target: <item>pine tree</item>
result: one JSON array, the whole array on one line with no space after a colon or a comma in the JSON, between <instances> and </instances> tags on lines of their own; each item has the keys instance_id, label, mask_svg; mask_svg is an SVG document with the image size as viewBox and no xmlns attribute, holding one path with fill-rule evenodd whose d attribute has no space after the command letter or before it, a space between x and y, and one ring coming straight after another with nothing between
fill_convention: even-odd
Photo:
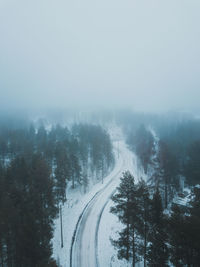
<instances>
[{"instance_id":1,"label":"pine tree","mask_svg":"<svg viewBox=\"0 0 200 267\"><path fill-rule=\"evenodd\" d=\"M158 267L162 266L163 267L168 266L168 255L167 240L167 236L165 230L165 225L163 213L162 202L160 194L158 188L154 194L153 199L151 205L151 210L150 212L151 216L150 221L151 227L150 231L149 236L150 245L148 249L147 260L149 265L153 267Z\"/></svg>"},{"instance_id":2,"label":"pine tree","mask_svg":"<svg viewBox=\"0 0 200 267\"><path fill-rule=\"evenodd\" d=\"M146 267L147 248L149 229L150 231L150 221L149 223L150 217L150 205L149 190L147 184L143 181L145 180L141 180L138 185L137 194L138 202L139 206L138 213L137 218L138 216L138 221L137 226L138 232L143 240L144 241L140 243L140 253L143 257L144 261L144 267Z\"/></svg>"},{"instance_id":3,"label":"pine tree","mask_svg":"<svg viewBox=\"0 0 200 267\"><path fill-rule=\"evenodd\" d=\"M78 159L75 155L71 155L70 160L71 158L71 169L72 185L73 190L75 187L75 183L81 184L81 179L82 181L81 174L81 167L79 163Z\"/></svg>"},{"instance_id":4,"label":"pine tree","mask_svg":"<svg viewBox=\"0 0 200 267\"><path fill-rule=\"evenodd\" d=\"M198 187L194 187L193 194L194 196L190 203L191 206L190 211L190 216L186 216L186 226L188 229L187 234L188 232L188 241L190 249L190 255L191 255L190 259L191 265L196 266L199 264L200 260L200 188Z\"/></svg>"},{"instance_id":5,"label":"pine tree","mask_svg":"<svg viewBox=\"0 0 200 267\"><path fill-rule=\"evenodd\" d=\"M199 158L200 152L200 142L199 140L197 141L192 143L187 150L187 161L185 165L185 173L187 180L188 184L192 185L199 184L200 184L200 156Z\"/></svg>"},{"instance_id":6,"label":"pine tree","mask_svg":"<svg viewBox=\"0 0 200 267\"><path fill-rule=\"evenodd\" d=\"M31 255L31 262L33 262L34 266L45 266L49 261L51 256L52 250L51 239L53 236L53 221L58 211L56 207L55 195L53 190L54 186L53 178L50 175L50 171L44 159L39 155L34 155L31 164L29 200L28 207L31 212L27 211L29 222L28 224L31 230L29 240L32 240L32 246L28 248Z\"/></svg>"},{"instance_id":7,"label":"pine tree","mask_svg":"<svg viewBox=\"0 0 200 267\"><path fill-rule=\"evenodd\" d=\"M134 178L129 171L126 171L121 178L121 183L117 189L117 193L112 197L112 199L115 205L111 208L111 212L117 215L120 221L124 224L124 229L118 234L120 235L119 239L112 242L115 247L118 248L118 257L126 259L128 262L132 257L132 266L134 267L137 261L136 230L136 223L138 211L137 195L137 191L136 187L134 183Z\"/></svg>"},{"instance_id":8,"label":"pine tree","mask_svg":"<svg viewBox=\"0 0 200 267\"><path fill-rule=\"evenodd\" d=\"M130 136L128 140L133 150L135 151L139 158L144 169L145 173L147 173L148 164L150 163L150 158L153 152L153 137L150 131L147 130L144 125L141 125L137 130L133 139L132 141L132 136Z\"/></svg>"},{"instance_id":9,"label":"pine tree","mask_svg":"<svg viewBox=\"0 0 200 267\"><path fill-rule=\"evenodd\" d=\"M176 166L176 159L169 149L168 144L167 146L166 142L160 141L159 145L160 147L159 155L159 159L160 167L162 175L161 176L162 180L161 181L164 186L164 206L166 209L169 202L169 200L171 185L174 185L176 182L176 171L177 173Z\"/></svg>"},{"instance_id":10,"label":"pine tree","mask_svg":"<svg viewBox=\"0 0 200 267\"><path fill-rule=\"evenodd\" d=\"M62 165L58 164L55 170L55 192L58 204L61 200L64 203L66 200L66 195L67 179L66 174L64 169Z\"/></svg>"},{"instance_id":11,"label":"pine tree","mask_svg":"<svg viewBox=\"0 0 200 267\"><path fill-rule=\"evenodd\" d=\"M84 193L86 193L87 188L89 184L89 180L87 174L85 174L87 173L83 174L82 178L82 182L84 189Z\"/></svg>"},{"instance_id":12,"label":"pine tree","mask_svg":"<svg viewBox=\"0 0 200 267\"><path fill-rule=\"evenodd\" d=\"M169 248L170 256L170 260L174 266L180 267L184 266L185 258L185 257L189 257L187 256L188 252L188 249L187 242L185 242L187 239L187 231L185 227L186 225L185 217L183 212L178 205L173 205L172 208L172 213L170 217L169 216L168 228L169 238L170 250Z\"/></svg>"},{"instance_id":13,"label":"pine tree","mask_svg":"<svg viewBox=\"0 0 200 267\"><path fill-rule=\"evenodd\" d=\"M67 179L69 182L70 176L70 161L68 157L66 148L64 146L61 142L57 142L56 145L55 155L56 157L56 168L54 173L55 175L55 191L57 199L57 202L61 201L64 203L66 200L66 195Z\"/></svg>"},{"instance_id":14,"label":"pine tree","mask_svg":"<svg viewBox=\"0 0 200 267\"><path fill-rule=\"evenodd\" d=\"M168 229L169 234L170 254L170 260L174 265L179 267L186 266L198 266L200 261L200 203L200 190L197 186L195 189L194 187L193 197L190 203L190 208L182 208L177 205L173 205L172 209L172 213L168 221L169 226Z\"/></svg>"}]
</instances>

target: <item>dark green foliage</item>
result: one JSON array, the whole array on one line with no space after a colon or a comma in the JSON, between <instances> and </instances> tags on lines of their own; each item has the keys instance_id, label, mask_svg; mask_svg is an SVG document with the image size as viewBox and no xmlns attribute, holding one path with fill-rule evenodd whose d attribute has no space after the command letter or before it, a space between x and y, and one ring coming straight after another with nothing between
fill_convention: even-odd
<instances>
[{"instance_id":1,"label":"dark green foliage","mask_svg":"<svg viewBox=\"0 0 200 267\"><path fill-rule=\"evenodd\" d=\"M106 132L101 127L89 125L77 125L76 130L71 132L67 129L58 125L47 131L42 123L37 131L33 125L21 127L12 127L8 124L5 126L0 125L0 231L0 266L13 267L39 267L56 266L55 262L51 260L52 248L51 241L53 233L53 222L57 214L57 208L60 201L66 201L66 188L68 183L71 182L73 187L83 184L85 191L89 182L87 174L93 168L93 172L106 173L112 167L113 161L112 147L110 139Z\"/></svg>"},{"instance_id":2,"label":"dark green foliage","mask_svg":"<svg viewBox=\"0 0 200 267\"><path fill-rule=\"evenodd\" d=\"M21 155L30 160L33 153L39 153L43 155L52 172L54 175L56 181L55 186L55 190L58 200L66 201L65 193L67 182L71 181L73 188L82 184L82 173L90 173L94 179L102 179L113 166L114 160L111 141L109 135L99 126L90 125L84 124L74 125L71 132L65 127L57 125L49 131L46 130L43 123L40 123L40 127L36 130L33 125L23 128L12 128L0 126L0 161L4 164L8 164L10 160Z\"/></svg>"},{"instance_id":3,"label":"dark green foliage","mask_svg":"<svg viewBox=\"0 0 200 267\"><path fill-rule=\"evenodd\" d=\"M200 260L200 188L198 187L194 187L193 194L193 198L190 203L191 207L189 210L190 217L187 217L188 233L188 237L190 245L191 257L192 263L195 267L196 266L199 264Z\"/></svg>"},{"instance_id":4,"label":"dark green foliage","mask_svg":"<svg viewBox=\"0 0 200 267\"><path fill-rule=\"evenodd\" d=\"M53 233L53 221L57 213L55 198L53 191L54 184L50 174L49 169L44 159L39 155L34 155L30 161L27 161L23 158L16 158L5 171L4 176L1 175L2 194L0 200L0 212L1 216L0 233L0 244L2 244L0 255L0 262L6 266L18 266L23 267L28 266L32 267L39 266L49 266L52 250L50 241Z\"/></svg>"},{"instance_id":5,"label":"dark green foliage","mask_svg":"<svg viewBox=\"0 0 200 267\"><path fill-rule=\"evenodd\" d=\"M128 260L132 259L132 266L136 266L135 265L139 258L138 256L142 256L144 259L144 266L146 266L147 252L149 238L149 234L151 227L151 220L150 222L151 212L150 208L151 206L151 202L149 196L149 190L146 184L143 180L136 184L134 182L134 178L128 171L123 174L120 185L117 189L117 193L112 197L112 199L115 205L111 208L111 212L117 215L120 221L124 224L124 228L119 234L119 239L112 241L113 245L118 249L118 257Z\"/></svg>"},{"instance_id":6,"label":"dark green foliage","mask_svg":"<svg viewBox=\"0 0 200 267\"><path fill-rule=\"evenodd\" d=\"M173 157L171 161L175 161L174 165L171 169L175 170L176 173L182 175L186 176L188 185L193 185L200 182L199 173L199 161L200 155L199 157L200 146L199 142L200 142L200 120L189 119L191 120L184 120L175 124L171 125L165 124L162 129L158 128L159 135L161 140L166 144L169 154Z\"/></svg>"},{"instance_id":7,"label":"dark green foliage","mask_svg":"<svg viewBox=\"0 0 200 267\"><path fill-rule=\"evenodd\" d=\"M166 267L164 266L168 266L168 254L167 239L166 228L166 224L163 213L162 202L160 194L158 190L159 189L157 189L153 196L153 198L151 202L150 213L149 221L150 225L149 229L148 242L149 240L150 244L148 247L147 259L149 266L157 267L161 266Z\"/></svg>"},{"instance_id":8,"label":"dark green foliage","mask_svg":"<svg viewBox=\"0 0 200 267\"><path fill-rule=\"evenodd\" d=\"M126 132L128 144L138 155L146 172L149 155L149 150L151 153L151 149L148 148L149 144L144 142L148 141L148 137L145 137L145 132L144 128L146 128L150 125L154 128L160 140L160 147L163 143L165 148L161 148L167 156L170 165L171 166L167 169L171 171L170 175L171 185L177 190L179 186L177 175L186 176L187 178L186 182L190 185L195 185L196 183L200 183L199 172L199 156L200 126L200 120L194 118L188 114L175 113L159 115L154 115L135 113L128 112L130 113L120 115L126 116L120 122L123 126ZM137 151L136 147L138 147L139 154ZM142 123L144 126L140 126Z\"/></svg>"},{"instance_id":9,"label":"dark green foliage","mask_svg":"<svg viewBox=\"0 0 200 267\"><path fill-rule=\"evenodd\" d=\"M173 189L174 188L178 189L178 183L177 179L178 169L177 165L178 163L172 152L172 151L169 150L169 147L165 142L161 141L159 143L159 155L158 153L159 166L161 173L159 183L156 184L156 186L158 186L163 185L164 189L164 201L165 207L166 209L169 202L169 196L171 192Z\"/></svg>"},{"instance_id":10,"label":"dark green foliage","mask_svg":"<svg viewBox=\"0 0 200 267\"><path fill-rule=\"evenodd\" d=\"M150 229L151 227L150 221L151 211L150 206L151 208L151 202L149 194L149 189L146 183L142 180L138 183L137 188L137 195L138 207L137 222L136 220L137 226L136 224L137 231L141 239L143 239L143 242L140 242L140 244L139 249L140 247L139 253L144 259L144 266L146 266L147 251L147 247Z\"/></svg>"},{"instance_id":11,"label":"dark green foliage","mask_svg":"<svg viewBox=\"0 0 200 267\"><path fill-rule=\"evenodd\" d=\"M167 204L172 201L173 197L182 187L179 186L179 180L185 175L187 184L193 187L197 184L200 184L200 123L199 119L195 119L190 116L182 114L171 114L151 117L144 114L131 114L131 117L126 116L127 122L121 121L128 137L128 144L139 156L145 171L146 171L149 152L148 148L148 142L144 148L141 144L145 144L144 139L144 134L138 130L139 124L144 123L146 128L150 125L154 128L160 140L159 145L159 152L156 159L155 172L150 180L152 186L158 187L163 199L163 208L171 207ZM191 266L198 267L200 262L200 191L198 187L194 187L194 196L190 204L190 207L182 205L172 205L172 212L167 219L163 215L162 202L158 192L156 192L150 205L150 221L147 220L147 262L147 266L168 266L168 263L178 267ZM139 245L145 241L145 234L140 231L140 236ZM145 260L145 252L143 249L141 254ZM140 222L143 230L144 222ZM154 149L152 154L154 157ZM139 149L136 149L137 145Z\"/></svg>"},{"instance_id":12,"label":"dark green foliage","mask_svg":"<svg viewBox=\"0 0 200 267\"><path fill-rule=\"evenodd\" d=\"M88 160L90 161L91 169L94 174L96 171L96 175L98 179L106 174L111 167L113 166L114 160L111 141L109 135L99 126L89 125L85 124L81 124L79 125L74 125L73 129L72 130L73 135L76 137L80 148L79 150L80 156L83 166L89 165Z\"/></svg>"},{"instance_id":13,"label":"dark green foliage","mask_svg":"<svg viewBox=\"0 0 200 267\"><path fill-rule=\"evenodd\" d=\"M144 125L142 125L136 130L135 134L134 132L129 135L127 141L131 149L136 153L139 158L144 169L145 173L147 173L148 164L150 163L150 159L153 152L153 142L154 142L152 134L146 129Z\"/></svg>"},{"instance_id":14,"label":"dark green foliage","mask_svg":"<svg viewBox=\"0 0 200 267\"><path fill-rule=\"evenodd\" d=\"M55 146L55 159L56 167L54 172L55 180L55 190L58 203L60 201L62 201L64 203L66 199L66 194L67 180L71 179L70 178L70 161L68 157L66 148L63 145L60 141L58 141Z\"/></svg>"},{"instance_id":15,"label":"dark green foliage","mask_svg":"<svg viewBox=\"0 0 200 267\"><path fill-rule=\"evenodd\" d=\"M132 260L132 267L137 262L140 255L144 260L144 266L152 266L157 267L164 266L168 267L168 260L169 256L167 243L168 241L166 231L166 220L163 214L162 202L160 194L157 189L152 200L150 198L148 185L143 181L141 181L137 184L134 183L134 177L128 172L124 172L120 185L117 189L117 193L112 198L115 205L111 208L111 212L117 215L124 226L123 230L119 234L119 238L116 240L112 240L112 244L118 249L118 256L121 260L123 258L128 261Z\"/></svg>"},{"instance_id":16,"label":"dark green foliage","mask_svg":"<svg viewBox=\"0 0 200 267\"><path fill-rule=\"evenodd\" d=\"M127 260L131 259L134 267L137 260L137 253L136 255L137 250L135 238L137 229L136 226L137 217L138 213L137 192L134 182L134 178L128 171L123 174L120 185L117 189L117 193L112 197L112 199L115 205L111 208L111 212L117 215L120 221L124 224L125 228L119 233L120 236L118 240L112 241L113 245L118 248L118 258L124 258Z\"/></svg>"},{"instance_id":17,"label":"dark green foliage","mask_svg":"<svg viewBox=\"0 0 200 267\"><path fill-rule=\"evenodd\" d=\"M188 153L187 160L185 166L185 173L187 180L188 184L192 185L199 184L200 184L200 140L191 144L188 149Z\"/></svg>"},{"instance_id":18,"label":"dark green foliage","mask_svg":"<svg viewBox=\"0 0 200 267\"><path fill-rule=\"evenodd\" d=\"M168 224L169 230L168 229L169 234L170 254L170 261L176 266L184 266L188 261L190 257L189 255L190 253L190 248L188 236L189 232L188 223L187 219L182 211L178 206L174 206L173 208L173 212L169 219L169 226Z\"/></svg>"},{"instance_id":19,"label":"dark green foliage","mask_svg":"<svg viewBox=\"0 0 200 267\"><path fill-rule=\"evenodd\" d=\"M86 193L88 185L89 185L89 180L86 173L82 175L82 182L84 189L84 193Z\"/></svg>"},{"instance_id":20,"label":"dark green foliage","mask_svg":"<svg viewBox=\"0 0 200 267\"><path fill-rule=\"evenodd\" d=\"M71 166L70 164L71 168L71 174L72 184L72 188L75 188L75 182L79 184L80 186L82 178L81 175L81 166L79 165L79 161L77 157L75 155L71 155Z\"/></svg>"},{"instance_id":21,"label":"dark green foliage","mask_svg":"<svg viewBox=\"0 0 200 267\"><path fill-rule=\"evenodd\" d=\"M200 201L200 188L194 188L194 192L193 199L190 204L190 206L186 209L181 208L175 204L172 209L172 214L169 218L168 223L168 227L170 250L170 261L176 266L198 266L200 261Z\"/></svg>"}]
</instances>

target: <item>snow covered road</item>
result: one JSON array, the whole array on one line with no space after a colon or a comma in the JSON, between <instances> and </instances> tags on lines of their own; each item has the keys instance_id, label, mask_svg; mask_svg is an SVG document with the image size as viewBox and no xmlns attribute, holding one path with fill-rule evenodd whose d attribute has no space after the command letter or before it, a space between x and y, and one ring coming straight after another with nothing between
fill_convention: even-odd
<instances>
[{"instance_id":1,"label":"snow covered road","mask_svg":"<svg viewBox=\"0 0 200 267\"><path fill-rule=\"evenodd\" d=\"M71 251L70 256L70 267L106 267L104 266L100 266L100 262L99 257L103 257L98 252L98 235L99 225L104 223L101 219L104 209L110 198L113 194L119 184L122 173L127 170L130 170L136 178L138 177L137 173L136 160L133 154L127 148L124 141L118 141L116 145L117 149L119 149L118 157L116 160L116 164L114 169L106 181L105 186L100 189L92 198L87 204L84 209L78 220L72 241Z\"/></svg>"}]
</instances>

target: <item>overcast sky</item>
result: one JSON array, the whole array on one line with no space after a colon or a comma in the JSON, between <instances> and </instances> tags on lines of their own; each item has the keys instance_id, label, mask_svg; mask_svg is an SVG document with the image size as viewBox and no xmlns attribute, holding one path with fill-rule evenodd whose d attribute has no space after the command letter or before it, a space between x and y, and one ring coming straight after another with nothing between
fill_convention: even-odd
<instances>
[{"instance_id":1,"label":"overcast sky","mask_svg":"<svg viewBox=\"0 0 200 267\"><path fill-rule=\"evenodd\" d=\"M0 105L10 107L42 107L95 106L126 106L142 110L150 110L189 109L198 107L200 103L200 0L82 0L0 0Z\"/></svg>"}]
</instances>

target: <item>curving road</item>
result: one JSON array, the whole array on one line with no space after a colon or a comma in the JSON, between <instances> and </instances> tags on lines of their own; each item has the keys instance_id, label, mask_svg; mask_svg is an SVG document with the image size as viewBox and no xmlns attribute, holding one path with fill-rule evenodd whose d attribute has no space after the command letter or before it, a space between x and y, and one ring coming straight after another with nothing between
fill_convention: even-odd
<instances>
[{"instance_id":1,"label":"curving road","mask_svg":"<svg viewBox=\"0 0 200 267\"><path fill-rule=\"evenodd\" d=\"M133 155L126 147L124 142L120 141L115 144L116 150L118 150L115 168L106 180L105 185L102 189L98 191L85 207L83 211L78 220L75 231L73 237L71 248L70 259L70 267L99 267L98 254L98 234L99 224L102 223L101 218L104 209L110 198L113 194L119 184L121 175L123 171L128 170L132 170L133 160Z\"/></svg>"}]
</instances>

